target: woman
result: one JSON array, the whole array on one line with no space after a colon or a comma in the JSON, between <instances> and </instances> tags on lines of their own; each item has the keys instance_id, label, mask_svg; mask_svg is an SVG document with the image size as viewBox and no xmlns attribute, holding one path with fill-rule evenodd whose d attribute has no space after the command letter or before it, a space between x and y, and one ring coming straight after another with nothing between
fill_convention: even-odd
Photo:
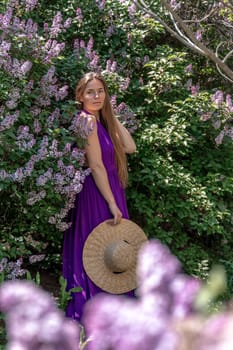
<instances>
[{"instance_id":1,"label":"woman","mask_svg":"<svg viewBox=\"0 0 233 350\"><path fill-rule=\"evenodd\" d=\"M128 213L124 189L127 182L127 174L126 153L131 153L135 152L136 148L135 144L130 134L114 115L105 81L101 75L96 73L90 72L83 76L76 88L76 100L81 106L81 110L86 112L86 118L94 124L93 132L88 136L85 149L87 165L91 170L91 174L86 177L82 190L77 196L76 206L71 213L72 226L65 234L64 238L63 257L63 275L66 279L68 289L78 286L82 287L82 292L75 293L67 308L67 316L79 320L81 319L83 307L86 301L98 293L103 291L98 287L89 279L84 270L82 262L82 252L85 241L89 234L97 225L106 220L112 218L114 224L120 223L122 217L128 219Z\"/></svg>"}]
</instances>

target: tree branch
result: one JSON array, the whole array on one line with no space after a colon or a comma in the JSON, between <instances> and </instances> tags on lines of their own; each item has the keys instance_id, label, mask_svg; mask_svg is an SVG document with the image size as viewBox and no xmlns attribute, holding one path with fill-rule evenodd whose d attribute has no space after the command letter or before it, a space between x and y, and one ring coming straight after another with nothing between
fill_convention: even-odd
<instances>
[{"instance_id":1,"label":"tree branch","mask_svg":"<svg viewBox=\"0 0 233 350\"><path fill-rule=\"evenodd\" d=\"M216 51L216 53L206 47L205 44L197 39L192 31L185 22L173 9L166 0L159 0L163 6L168 12L170 16L174 26L175 30L170 27L164 20L153 12L143 0L133 0L134 3L142 10L147 13L152 17L156 19L160 23L161 23L168 32L183 44L192 50L199 54L203 55L213 62L214 62L218 71L223 77L233 83L233 72L230 68L226 63L227 58L231 55L230 53L226 55L224 59L220 59Z\"/></svg>"}]
</instances>

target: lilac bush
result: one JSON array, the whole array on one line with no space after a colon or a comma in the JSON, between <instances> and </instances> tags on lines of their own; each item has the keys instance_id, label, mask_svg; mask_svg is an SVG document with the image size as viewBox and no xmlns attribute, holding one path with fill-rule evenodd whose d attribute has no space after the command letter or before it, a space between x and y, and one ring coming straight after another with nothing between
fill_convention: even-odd
<instances>
[{"instance_id":1,"label":"lilac bush","mask_svg":"<svg viewBox=\"0 0 233 350\"><path fill-rule=\"evenodd\" d=\"M128 157L130 174L127 195L131 217L144 227L146 232L171 245L189 272L193 272L201 260L210 258L209 247L215 247L213 257L222 255L226 261L225 253L227 248L231 262L232 162L232 147L226 145L231 139L231 104L232 88L219 80L209 62L205 62L170 40L163 26L155 21L147 14L142 14L132 1L88 0L67 0L66 5L60 0L50 2L40 1L12 0L0 2L0 73L1 79L0 96L0 149L1 231L4 243L0 246L0 257L6 256L16 259L21 256L61 250L62 232L70 224L66 220L67 213L72 206L76 193L82 189L82 182L89 171L83 169L84 154L82 148L85 139L74 133L81 120L74 118L76 108L73 91L80 75L88 70L102 71L110 88L111 96L115 111L128 128L133 132L139 126L135 135L137 153ZM48 243L45 248L30 248L26 239L30 234L36 239ZM190 10L181 1L171 1L172 7L179 11ZM201 42L207 39L203 26ZM161 13L161 7L158 1L153 4ZM85 136L90 131L85 129L81 134Z\"/></svg>"},{"instance_id":2,"label":"lilac bush","mask_svg":"<svg viewBox=\"0 0 233 350\"><path fill-rule=\"evenodd\" d=\"M55 350L79 350L80 328L78 324L70 319L66 319L63 313L57 307L55 302L49 294L30 282L10 281L3 284L0 288L0 310L6 315L5 320L7 332L7 337L8 341L6 349L40 350L44 349Z\"/></svg>"},{"instance_id":3,"label":"lilac bush","mask_svg":"<svg viewBox=\"0 0 233 350\"><path fill-rule=\"evenodd\" d=\"M41 11L41 4L37 1L23 0L19 1L7 0L0 15L0 66L1 70L0 131L1 154L0 179L0 185L3 200L6 204L1 209L4 218L3 233L12 232L19 235L31 233L41 239L49 233L49 240L57 239L57 231L63 231L71 225L67 220L67 215L74 202L77 193L82 190L82 184L86 176L90 173L89 169L84 168L85 156L83 149L85 139L91 130L91 126L82 123L82 116L76 116L77 107L74 101L74 87L79 77L87 70L101 71L114 89L116 93L122 94L126 91L130 83L130 78L116 71L116 60L102 60L95 49L95 40L91 34L86 33L85 39L79 38L78 33L72 34L75 28L80 26L80 36L82 36L83 12L81 8L74 8L68 15L59 11L49 11L50 16L43 21L37 17L37 11ZM118 108L119 102L116 102L115 110L133 132L136 127L135 116L126 104L124 109ZM101 12L104 7L104 1L95 5ZM13 215L18 225L14 226Z\"/></svg>"},{"instance_id":4,"label":"lilac bush","mask_svg":"<svg viewBox=\"0 0 233 350\"><path fill-rule=\"evenodd\" d=\"M26 20L17 16L22 9L18 2L9 2L6 6L6 12L0 17L1 45L2 52L0 64L2 71L3 87L2 85L3 98L1 102L1 117L0 126L4 157L0 174L6 191L15 182L17 195L21 197L24 204L31 206L45 199L49 201L49 198L55 199L54 192L63 197L65 210L56 217L52 207L48 208L47 215L62 231L67 226L62 221L73 204L74 195L83 188L81 184L86 174L81 168L80 164L83 159L83 152L77 153L77 148L71 148L72 140L64 128L59 130L59 123L62 117L60 101L64 100L68 93L68 86L60 83L56 74L54 63L65 47L65 43L56 39L60 31L64 31L68 28L62 22L59 12L54 18L50 26L41 34L36 23L30 18ZM32 2L26 2L25 12L30 11L35 8L37 1ZM20 187L27 189L23 195L19 195ZM70 165L74 167L73 174L68 170ZM42 175L46 180L42 182ZM69 113L75 110L71 108ZM59 133L63 133L62 138ZM41 214L45 215L45 211Z\"/></svg>"}]
</instances>

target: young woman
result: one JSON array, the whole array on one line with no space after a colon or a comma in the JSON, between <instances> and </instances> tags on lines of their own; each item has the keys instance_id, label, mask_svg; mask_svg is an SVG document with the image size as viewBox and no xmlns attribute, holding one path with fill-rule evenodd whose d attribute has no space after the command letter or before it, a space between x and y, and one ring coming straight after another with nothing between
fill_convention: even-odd
<instances>
[{"instance_id":1,"label":"young woman","mask_svg":"<svg viewBox=\"0 0 233 350\"><path fill-rule=\"evenodd\" d=\"M125 187L127 183L127 170L126 153L131 153L135 152L136 148L135 144L130 134L114 115L105 81L101 75L96 73L91 72L84 75L78 83L76 89L76 99L81 106L81 111L86 113L85 118L94 123L94 129L88 137L85 149L87 165L91 169L91 173L85 180L82 191L77 195L76 206L72 209L71 216L72 225L70 229L65 232L63 251L63 275L66 279L68 289L78 286L82 287L82 292L75 293L67 308L67 316L79 320L81 319L83 307L86 301L98 293L103 291L98 287L89 279L84 270L82 262L82 252L85 241L92 230L103 221L112 218L114 224L120 223L122 217L128 219L128 213L125 195Z\"/></svg>"}]
</instances>

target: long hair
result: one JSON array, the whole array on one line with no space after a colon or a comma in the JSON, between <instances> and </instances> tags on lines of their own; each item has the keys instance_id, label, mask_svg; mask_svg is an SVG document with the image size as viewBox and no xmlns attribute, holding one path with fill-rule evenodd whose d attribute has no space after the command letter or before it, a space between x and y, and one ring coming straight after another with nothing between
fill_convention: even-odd
<instances>
[{"instance_id":1,"label":"long hair","mask_svg":"<svg viewBox=\"0 0 233 350\"><path fill-rule=\"evenodd\" d=\"M106 94L104 102L103 107L100 111L100 121L104 126L107 130L110 136L114 146L115 157L118 173L119 178L122 185L124 188L127 184L128 176L126 155L123 149L122 143L121 143L120 139L118 126L116 120L113 109L111 104L107 86L105 81L102 75L98 73L93 72L89 72L84 75L80 80L77 85L75 91L75 100L80 103L81 110L83 108L83 104L79 102L84 92L87 85L91 80L96 79L102 82Z\"/></svg>"}]
</instances>

